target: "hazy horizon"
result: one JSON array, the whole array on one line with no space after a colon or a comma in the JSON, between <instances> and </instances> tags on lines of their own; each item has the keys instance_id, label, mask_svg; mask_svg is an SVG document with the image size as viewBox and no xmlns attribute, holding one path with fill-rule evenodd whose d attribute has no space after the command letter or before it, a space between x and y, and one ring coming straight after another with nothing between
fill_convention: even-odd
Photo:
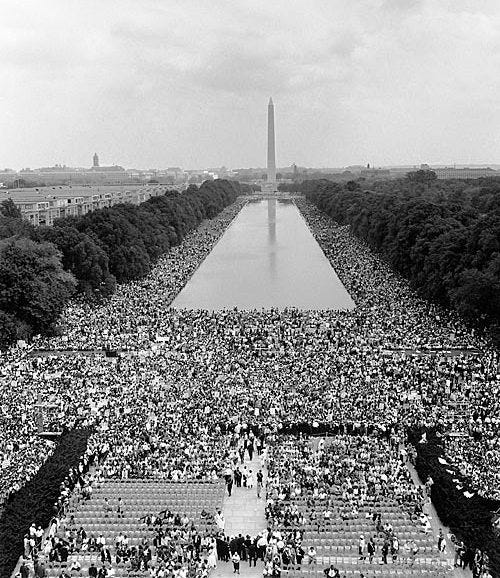
<instances>
[{"instance_id":1,"label":"hazy horizon","mask_svg":"<svg viewBox=\"0 0 500 578\"><path fill-rule=\"evenodd\" d=\"M275 103L277 164L281 166L336 167L368 163L372 166L500 164L500 118L498 100L500 77L500 4L492 0L361 0L354 5L346 0L246 1L146 0L142 1L4 0L0 6L0 52L2 56L0 168L41 167L58 163L73 166L90 166L93 153L97 151L103 164L139 168L178 166L189 169L226 166L232 168L265 167L267 101L271 95Z\"/></svg>"}]
</instances>

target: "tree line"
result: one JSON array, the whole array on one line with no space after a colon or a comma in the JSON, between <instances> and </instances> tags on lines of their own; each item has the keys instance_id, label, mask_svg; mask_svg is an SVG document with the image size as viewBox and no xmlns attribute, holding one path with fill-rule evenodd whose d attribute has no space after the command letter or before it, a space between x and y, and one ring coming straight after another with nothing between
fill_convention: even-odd
<instances>
[{"instance_id":1,"label":"tree line","mask_svg":"<svg viewBox=\"0 0 500 578\"><path fill-rule=\"evenodd\" d=\"M496 339L500 340L500 180L490 179L475 181L437 181L425 171L410 174L404 179L372 182L368 191L354 180L344 184L334 183L325 180L301 183L301 192L337 223L350 225L352 232L377 252L396 270L408 279L413 287L425 298L454 309L465 319L477 325L489 328Z\"/></svg>"},{"instance_id":2,"label":"tree line","mask_svg":"<svg viewBox=\"0 0 500 578\"><path fill-rule=\"evenodd\" d=\"M19 557L23 552L23 537L32 523L47 528L54 513L54 506L58 501L63 483L72 490L78 477L78 467L81 456L86 452L88 439L93 432L91 428L80 428L64 432L58 441L53 453L40 468L31 480L27 481L23 487L9 495L0 513L0 576L11 576L16 566ZM92 456L83 471L83 476L88 470L94 460Z\"/></svg>"},{"instance_id":3,"label":"tree line","mask_svg":"<svg viewBox=\"0 0 500 578\"><path fill-rule=\"evenodd\" d=\"M427 480L430 475L434 483L431 488L431 498L442 524L448 526L458 540L463 541L468 548L478 548L488 554L490 570L494 576L500 576L500 536L496 534L492 525L493 513L499 509L500 501L482 497L477 493L469 498L464 495L464 489L461 485L457 485L456 474L439 460L445 455L443 439L443 432L438 428L428 428L418 427L408 431L408 438L416 449L417 455L415 466L421 480ZM425 432L428 443L418 443ZM460 483L468 480L460 475Z\"/></svg>"},{"instance_id":4,"label":"tree line","mask_svg":"<svg viewBox=\"0 0 500 578\"><path fill-rule=\"evenodd\" d=\"M182 194L172 190L161 196L152 198L140 205L122 204L97 210L78 217L67 217L56 220L52 227L44 226L34 227L23 218L11 199L0 203L0 348L5 347L16 339L26 339L36 334L46 334L52 330L63 308L72 295L79 293L90 299L99 299L112 295L117 284L139 279L148 274L153 263L164 253L182 241L186 234L198 226L202 220L214 217L241 193L239 183L223 180L205 181L199 188L192 184Z\"/></svg>"}]
</instances>

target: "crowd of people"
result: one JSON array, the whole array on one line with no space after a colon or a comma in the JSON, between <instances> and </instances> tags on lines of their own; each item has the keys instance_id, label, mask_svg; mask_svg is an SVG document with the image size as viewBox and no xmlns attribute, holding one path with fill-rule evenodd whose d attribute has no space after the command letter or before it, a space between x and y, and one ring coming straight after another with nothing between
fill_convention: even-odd
<instances>
[{"instance_id":1,"label":"crowd of people","mask_svg":"<svg viewBox=\"0 0 500 578\"><path fill-rule=\"evenodd\" d=\"M114 345L114 334L125 336L128 328L135 333L133 339L130 333L127 346L135 350L142 345L150 346L150 336L145 303L139 304L150 294L156 294L160 300L169 303L209 252L241 207L241 200L226 209L213 220L203 223L198 229L187 236L182 245L174 247L158 264L151 276L141 281L120 286L118 293L100 307L84 301L75 301L67 309L62 323L64 327L60 336L49 340L40 338L28 346L23 343L0 354L0 464L1 468L0 491L0 503L32 477L53 451L54 442L38 437L38 410L35 406L39 400L55 402L59 409L51 411L50 419L60 426L74 427L75 423L92 422L95 415L106 403L107 392L102 386L110 372L109 364L102 364L99 355L84 360L80 357L35 355L33 351L41 348L65 350L103 350ZM117 315L122 302L139 308L128 322L127 315ZM91 418L82 411L85 400L92 404ZM84 377L86 364L94 379L94 383ZM97 327L94 322L98 317L105 326Z\"/></svg>"},{"instance_id":2,"label":"crowd of people","mask_svg":"<svg viewBox=\"0 0 500 578\"><path fill-rule=\"evenodd\" d=\"M407 453L398 436L374 433L361 435L343 434L324 439L290 436L278 436L269 453L266 515L269 526L280 539L277 555L281 566L286 569L295 566L298 551L305 555L309 563L314 563L316 554L314 539L329 536L330 546L335 544L335 537L342 539L352 527L364 529L357 535L358 560L372 564L407 564L413 567L419 555L427 556L421 550L421 538L431 534L431 525L425 509L432 480L425 487L414 483L407 465ZM456 541L455 566L471 569L474 576L489 576L487 555L478 548L466 547L461 541ZM441 529L437 538L437 549L442 555L446 549L446 539ZM338 569L331 566L332 576L340 575ZM406 525L392 525L406 520Z\"/></svg>"},{"instance_id":3,"label":"crowd of people","mask_svg":"<svg viewBox=\"0 0 500 578\"><path fill-rule=\"evenodd\" d=\"M311 230L357 305L353 311L300 311L295 309L203 311L177 310L169 305L240 209L242 199L187 236L182 244L163 257L146 279L120 286L114 295L98 305L74 301L62 317L60 335L36 339L29 345L22 344L2 353L0 367L0 464L0 498L4 499L31 478L53 449L53 443L38 438L36 420L38 396L58 406L50 418L60 426L91 425L96 428L89 444L107 448L97 474L103 478L156 477L172 480L219 480L235 452L234 437L243 429L258 437L273 434L288 424L331 424L343 430L362 427L402 438L408 425L438 426L443 430L458 429L464 435L447 444L448 457L464 472L473 490L492 497L499 497L499 363L500 357L484 338L467 329L456 316L418 298L404 282L343 227L338 227L300 197L297 203ZM118 357L105 356L106 350L117 350ZM409 491L403 483L399 491Z\"/></svg>"},{"instance_id":4,"label":"crowd of people","mask_svg":"<svg viewBox=\"0 0 500 578\"><path fill-rule=\"evenodd\" d=\"M390 547L393 558L396 553L398 539L389 521L383 519L381 505L387 502L400 505L423 531L427 530L419 517L426 518L423 509L426 498L421 487L414 484L406 464L406 456L400 447L397 435L389 436L376 434L359 436L354 435L338 435L327 441L321 439L316 447L308 438L298 441L292 438L287 441L279 440L270 455L267 491L268 499L266 511L270 526L287 532L289 539L296 542L311 533L319 535L332 529L333 522L342 536L342 529L347 530L349 520L368 519L373 533L369 539L362 534L359 539L359 556L364 559L369 547L372 561L376 548L373 535L385 534L384 544ZM387 552L382 544L381 550L383 562L387 564ZM407 549L415 554L414 546Z\"/></svg>"}]
</instances>

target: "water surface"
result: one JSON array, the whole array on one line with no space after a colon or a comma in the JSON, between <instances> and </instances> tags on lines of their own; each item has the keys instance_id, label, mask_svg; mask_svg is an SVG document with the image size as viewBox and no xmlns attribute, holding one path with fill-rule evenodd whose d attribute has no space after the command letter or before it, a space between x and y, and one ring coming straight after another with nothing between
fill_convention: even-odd
<instances>
[{"instance_id":1,"label":"water surface","mask_svg":"<svg viewBox=\"0 0 500 578\"><path fill-rule=\"evenodd\" d=\"M236 217L215 246L173 302L172 307L177 308L219 310L233 308L250 309L295 307L304 310L335 309L353 309L354 303L316 241L294 202L272 199L247 203Z\"/></svg>"}]
</instances>

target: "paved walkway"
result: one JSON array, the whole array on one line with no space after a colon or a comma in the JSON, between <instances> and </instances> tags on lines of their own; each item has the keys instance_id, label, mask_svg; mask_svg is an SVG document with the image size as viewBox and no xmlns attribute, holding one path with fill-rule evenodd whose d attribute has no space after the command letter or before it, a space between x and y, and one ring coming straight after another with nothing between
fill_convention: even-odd
<instances>
[{"instance_id":1,"label":"paved walkway","mask_svg":"<svg viewBox=\"0 0 500 578\"><path fill-rule=\"evenodd\" d=\"M226 535L233 536L240 534L253 536L266 528L265 507L265 488L261 493L261 498L257 497L257 487L247 488L243 487L239 488L233 485L232 493L231 497L226 495L224 503L225 531ZM263 470L265 484L266 478L266 471L263 466L263 456L258 456L254 454L252 461L245 460L245 465L248 470L252 471L255 478L259 468Z\"/></svg>"},{"instance_id":2,"label":"paved walkway","mask_svg":"<svg viewBox=\"0 0 500 578\"><path fill-rule=\"evenodd\" d=\"M252 537L266 528L265 507L265 489L262 490L260 500L257 496L257 488L239 488L233 486L231 498L226 493L223 510L225 521L225 533L229 536L236 536L241 533L245 537L248 533ZM226 578L234 575L232 562L217 561L217 567L211 574L211 578ZM249 568L248 562L241 561L240 566L240 575L251 578L262 576L262 562L258 561L256 567ZM256 475L259 469L263 470L265 484L267 472L263 466L261 457L254 455L252 461L245 461L245 466Z\"/></svg>"},{"instance_id":3,"label":"paved walkway","mask_svg":"<svg viewBox=\"0 0 500 578\"><path fill-rule=\"evenodd\" d=\"M442 529L446 539L446 551L440 555L442 559L448 559L450 567L453 567L454 557L455 553L454 546L450 538L451 537L451 533L450 529L442 524L433 505L430 501L424 506L424 511L428 516L434 536L437 537L439 533L439 529ZM472 574L471 570L466 570L459 568L453 568L451 576L454 578L471 578ZM407 464L413 480L417 486L423 485L423 483L420 479L417 472L412 464L409 461Z\"/></svg>"}]
</instances>

